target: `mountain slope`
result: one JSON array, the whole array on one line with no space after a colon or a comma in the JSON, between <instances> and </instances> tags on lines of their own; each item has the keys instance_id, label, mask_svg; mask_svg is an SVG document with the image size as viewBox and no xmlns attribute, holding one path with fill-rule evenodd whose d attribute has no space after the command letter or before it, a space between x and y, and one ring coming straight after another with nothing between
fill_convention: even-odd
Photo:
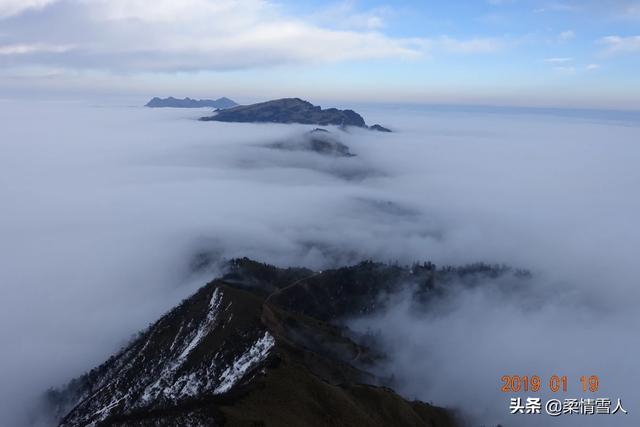
<instances>
[{"instance_id":1,"label":"mountain slope","mask_svg":"<svg viewBox=\"0 0 640 427\"><path fill-rule=\"evenodd\" d=\"M299 98L286 98L249 105L239 106L222 111L213 116L200 118L205 121L239 122L296 123L322 125L320 126L333 125L367 127L363 118L357 113L352 110L341 110L334 108L323 109Z\"/></svg>"},{"instance_id":2,"label":"mountain slope","mask_svg":"<svg viewBox=\"0 0 640 427\"><path fill-rule=\"evenodd\" d=\"M60 426L114 425L123 426L205 425L210 426L327 426L453 426L457 424L449 411L420 402L409 402L384 386L385 381L370 373L380 355L364 345L341 324L341 319L375 310L380 305L380 295L411 289L418 301L436 295L452 276L469 277L508 274L509 270L480 265L466 269L436 270L432 264L415 265L411 269L368 262L356 266L320 272L303 269L282 269L245 259L230 261L228 274L209 283L160 319L118 354L62 389L48 392L48 401L61 420Z\"/></svg>"}]
</instances>

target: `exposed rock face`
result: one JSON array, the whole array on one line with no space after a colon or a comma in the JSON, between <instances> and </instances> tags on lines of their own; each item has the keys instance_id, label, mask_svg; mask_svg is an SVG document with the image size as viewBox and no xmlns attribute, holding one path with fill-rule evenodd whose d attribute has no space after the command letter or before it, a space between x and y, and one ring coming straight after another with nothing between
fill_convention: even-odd
<instances>
[{"instance_id":1,"label":"exposed rock face","mask_svg":"<svg viewBox=\"0 0 640 427\"><path fill-rule=\"evenodd\" d=\"M340 324L342 319L379 309L381 295L410 290L418 303L437 296L452 278L468 282L469 287L484 278L512 274L511 270L479 264L463 268L436 269L430 262L406 268L369 262L335 270L316 272L305 269L282 269L245 259L230 261L227 275L211 282L160 319L119 353L62 389L48 392L48 402L61 420L60 426L236 426L421 426L446 427L458 425L450 411L420 402L410 402L383 386L384 382L369 372L379 356Z\"/></svg>"},{"instance_id":2,"label":"exposed rock face","mask_svg":"<svg viewBox=\"0 0 640 427\"><path fill-rule=\"evenodd\" d=\"M330 132L324 129L317 128L298 136L294 137L288 140L269 144L269 147L283 150L302 151L309 151L328 156L341 157L351 157L355 156L350 151L349 147L343 143L334 135Z\"/></svg>"},{"instance_id":3,"label":"exposed rock face","mask_svg":"<svg viewBox=\"0 0 640 427\"><path fill-rule=\"evenodd\" d=\"M157 108L165 107L180 108L200 108L205 107L221 109L225 109L234 107L238 105L237 103L228 98L224 97L215 100L207 99L202 99L198 100L189 98L179 99L173 97L163 98L154 97L145 105L146 107Z\"/></svg>"},{"instance_id":4,"label":"exposed rock face","mask_svg":"<svg viewBox=\"0 0 640 427\"><path fill-rule=\"evenodd\" d=\"M357 113L352 110L341 110L334 108L323 109L299 98L285 98L251 105L239 106L222 111L213 116L200 118L201 120L210 121L233 122L252 122L313 124L322 126L331 125L366 127L364 119Z\"/></svg>"}]
</instances>

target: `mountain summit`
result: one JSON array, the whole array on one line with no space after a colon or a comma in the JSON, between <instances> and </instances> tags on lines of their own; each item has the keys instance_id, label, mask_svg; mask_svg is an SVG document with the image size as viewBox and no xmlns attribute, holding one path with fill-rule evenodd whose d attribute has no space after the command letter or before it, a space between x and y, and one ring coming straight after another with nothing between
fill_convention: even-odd
<instances>
[{"instance_id":1,"label":"mountain summit","mask_svg":"<svg viewBox=\"0 0 640 427\"><path fill-rule=\"evenodd\" d=\"M300 98L284 98L255 104L238 106L218 112L214 116L201 117L202 121L210 121L252 123L290 123L311 124L323 126L331 125L344 126L352 126L364 128L368 127L361 115L350 109L341 110L336 108L330 108L324 109ZM375 126L372 130L379 130Z\"/></svg>"}]
</instances>

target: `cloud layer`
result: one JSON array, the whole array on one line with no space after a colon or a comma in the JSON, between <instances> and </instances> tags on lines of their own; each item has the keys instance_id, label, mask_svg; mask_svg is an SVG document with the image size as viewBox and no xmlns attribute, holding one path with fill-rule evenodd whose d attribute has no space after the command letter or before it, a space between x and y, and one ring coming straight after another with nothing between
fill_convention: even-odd
<instances>
[{"instance_id":1,"label":"cloud layer","mask_svg":"<svg viewBox=\"0 0 640 427\"><path fill-rule=\"evenodd\" d=\"M4 16L15 15L21 8L27 15L6 21L9 36L0 42L0 48L6 56L14 52L16 57L4 59L8 65L40 64L82 68L135 71L222 70L295 63L316 63L358 59L385 58L409 58L419 56L423 51L423 43L418 39L391 38L369 26L363 30L325 28L286 15L275 6L263 1L253 0L230 1L188 0L179 2L164 0L150 2L145 0L127 1L104 1L62 0L37 13L28 13L38 6L40 10L46 3L6 5ZM59 27L46 34L46 41L41 29L58 23ZM36 49L37 45L43 47L46 43L47 49ZM58 55L40 55L43 53L58 53ZM16 50L15 46L24 46L23 50ZM28 20L31 25L21 25Z\"/></svg>"},{"instance_id":2,"label":"cloud layer","mask_svg":"<svg viewBox=\"0 0 640 427\"><path fill-rule=\"evenodd\" d=\"M193 120L203 112L60 103L1 102L0 106L6 124L0 128L0 174L3 214L0 223L0 337L4 350L0 357L0 420L18 427L31 399L50 385L59 384L106 359L125 340L216 274L194 275L190 268L194 255L205 252L218 257L248 256L281 265L303 265L320 269L369 258L406 263L429 259L440 265L481 261L503 263L531 269L537 278L526 294L504 295L490 286L475 293L456 293L444 302L440 314L425 320L399 308L368 324L389 326L384 331L404 353L394 354L399 376L408 379L401 391L437 403L461 405L473 396L478 410L471 413L488 421L501 418L506 407L495 392L502 371L525 374L530 371L601 374L607 395L635 400L635 367L638 291L635 286L640 204L636 196L639 117L553 111L548 114L527 110L359 109L370 122L382 122L398 131L389 135L361 130L338 134L357 157L336 158L300 151L272 149L273 143L298 137L307 126L206 123ZM464 392L456 393L452 381L466 379Z\"/></svg>"},{"instance_id":3,"label":"cloud layer","mask_svg":"<svg viewBox=\"0 0 640 427\"><path fill-rule=\"evenodd\" d=\"M386 8L365 13L354 11L349 7L314 15L306 19L290 16L281 8L269 2L257 0L187 0L178 2L166 0L153 1L143 0L128 1L120 0L42 0L25 3L7 3L4 7L6 33L0 40L1 61L7 66L39 65L44 66L131 72L159 72L209 70L230 70L290 64L314 64L353 60L380 59L413 59L426 56L433 50L457 53L491 53L501 49L506 44L498 38L476 38L458 39L446 36L429 38L419 37L393 37L385 34L383 17Z\"/></svg>"},{"instance_id":4,"label":"cloud layer","mask_svg":"<svg viewBox=\"0 0 640 427\"><path fill-rule=\"evenodd\" d=\"M18 15L26 11L32 10L36 10L40 9L59 0L0 0L0 19L6 18L11 16Z\"/></svg>"},{"instance_id":5,"label":"cloud layer","mask_svg":"<svg viewBox=\"0 0 640 427\"><path fill-rule=\"evenodd\" d=\"M640 36L630 36L626 37L616 36L608 36L601 39L599 43L605 47L605 52L612 55L623 54L636 53L640 53Z\"/></svg>"}]
</instances>

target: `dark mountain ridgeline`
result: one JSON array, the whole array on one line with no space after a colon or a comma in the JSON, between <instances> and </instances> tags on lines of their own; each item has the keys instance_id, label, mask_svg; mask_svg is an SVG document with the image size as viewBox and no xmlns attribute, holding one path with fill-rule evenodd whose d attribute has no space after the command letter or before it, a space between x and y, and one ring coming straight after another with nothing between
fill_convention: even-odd
<instances>
[{"instance_id":1,"label":"dark mountain ridgeline","mask_svg":"<svg viewBox=\"0 0 640 427\"><path fill-rule=\"evenodd\" d=\"M284 98L255 104L238 106L219 112L212 116L203 117L199 120L206 121L235 122L244 123L289 123L310 124L324 126L333 125L346 127L351 126L363 128L368 128L363 117L351 109L342 110L335 108L323 109L299 98ZM372 130L379 130L386 129L377 125Z\"/></svg>"},{"instance_id":2,"label":"dark mountain ridgeline","mask_svg":"<svg viewBox=\"0 0 640 427\"><path fill-rule=\"evenodd\" d=\"M504 267L476 264L459 268L438 268L429 262L408 267L364 262L354 266L319 272L301 268L282 269L245 258L229 261L227 274L209 283L165 315L109 360L61 389L47 392L47 403L63 426L109 425L126 426L188 425L193 426L364 426L422 426L445 427L458 425L452 412L421 402L408 402L386 386L394 385L371 374L380 354L344 327L344 320L379 310L386 304L384 295L410 291L417 304L428 306L428 302L442 294L452 282L475 286L488 278L510 276L522 280L527 274Z\"/></svg>"}]
</instances>

